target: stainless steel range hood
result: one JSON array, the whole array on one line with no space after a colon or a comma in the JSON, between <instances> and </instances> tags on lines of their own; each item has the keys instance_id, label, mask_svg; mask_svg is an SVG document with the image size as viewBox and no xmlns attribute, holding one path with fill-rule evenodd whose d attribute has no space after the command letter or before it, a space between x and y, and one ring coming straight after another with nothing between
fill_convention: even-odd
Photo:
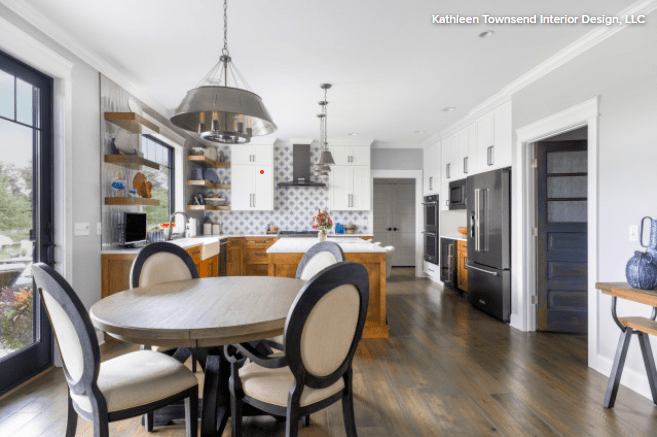
<instances>
[{"instance_id":1,"label":"stainless steel range hood","mask_svg":"<svg viewBox=\"0 0 657 437\"><path fill-rule=\"evenodd\" d=\"M291 186L308 187L326 187L325 183L311 181L310 176L311 175L310 168L310 144L293 144L293 181L279 182L277 187L287 187Z\"/></svg>"}]
</instances>

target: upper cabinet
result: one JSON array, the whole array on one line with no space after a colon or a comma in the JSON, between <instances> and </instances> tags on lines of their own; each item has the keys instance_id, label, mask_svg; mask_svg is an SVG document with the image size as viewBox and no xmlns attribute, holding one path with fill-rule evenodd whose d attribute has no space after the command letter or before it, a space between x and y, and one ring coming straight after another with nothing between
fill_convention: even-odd
<instances>
[{"instance_id":1,"label":"upper cabinet","mask_svg":"<svg viewBox=\"0 0 657 437\"><path fill-rule=\"evenodd\" d=\"M334 210L360 210L365 211L371 209L372 186L371 181L370 158L370 146L332 145L330 149L335 163L331 168L329 179L329 209Z\"/></svg>"},{"instance_id":2,"label":"upper cabinet","mask_svg":"<svg viewBox=\"0 0 657 437\"><path fill-rule=\"evenodd\" d=\"M232 165L231 172L231 210L274 210L274 182L273 159L273 145L232 145L231 152Z\"/></svg>"},{"instance_id":3,"label":"upper cabinet","mask_svg":"<svg viewBox=\"0 0 657 437\"><path fill-rule=\"evenodd\" d=\"M370 166L370 147L358 146L336 145L330 147L330 149L336 165L363 166L362 165Z\"/></svg>"},{"instance_id":4,"label":"upper cabinet","mask_svg":"<svg viewBox=\"0 0 657 437\"><path fill-rule=\"evenodd\" d=\"M439 140L425 147L423 152L424 154L423 158L424 194L425 196L437 194L440 192L441 182L441 144Z\"/></svg>"},{"instance_id":5,"label":"upper cabinet","mask_svg":"<svg viewBox=\"0 0 657 437\"><path fill-rule=\"evenodd\" d=\"M477 171L482 172L505 167L511 166L512 162L512 112L511 101L508 101L476 120Z\"/></svg>"},{"instance_id":6,"label":"upper cabinet","mask_svg":"<svg viewBox=\"0 0 657 437\"><path fill-rule=\"evenodd\" d=\"M231 158L233 164L244 165L273 165L273 157L274 149L273 145L261 145L245 144L243 145L233 145L231 149Z\"/></svg>"}]
</instances>

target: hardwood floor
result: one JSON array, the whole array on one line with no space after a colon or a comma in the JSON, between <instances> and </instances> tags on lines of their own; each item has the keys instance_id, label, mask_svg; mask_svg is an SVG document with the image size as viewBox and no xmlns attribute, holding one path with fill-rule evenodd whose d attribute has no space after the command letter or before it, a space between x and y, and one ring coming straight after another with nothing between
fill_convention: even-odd
<instances>
[{"instance_id":1,"label":"hardwood floor","mask_svg":"<svg viewBox=\"0 0 657 437\"><path fill-rule=\"evenodd\" d=\"M655 436L657 432L657 410L649 400L621 387L615 409L609 410L602 407L607 378L586 367L587 353L586 337L542 333L532 334L518 332L472 308L454 291L443 291L428 280L413 278L414 269L395 268L388 283L388 307L390 339L366 339L360 344L355 363L356 420L360 437L477 436L582 436L600 437ZM66 387L61 369L56 369L23 389L0 400L0 436L64 436L66 416ZM323 412L311 415L311 427L300 429L304 437L345 436L340 405L336 404ZM245 418L244 435L258 437L285 436L284 424L269 417ZM110 436L147 436L138 418L110 424ZM185 436L184 425L155 428L158 436ZM89 423L80 418L77 436L92 436L92 429ZM123 353L133 346L118 345L104 352L104 358ZM607 339L615 344L618 338Z\"/></svg>"}]
</instances>

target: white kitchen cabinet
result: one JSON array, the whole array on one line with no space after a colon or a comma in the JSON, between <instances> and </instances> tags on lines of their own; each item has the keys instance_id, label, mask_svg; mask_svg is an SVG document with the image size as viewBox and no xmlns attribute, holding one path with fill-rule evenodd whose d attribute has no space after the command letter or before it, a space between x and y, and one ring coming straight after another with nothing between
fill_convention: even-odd
<instances>
[{"instance_id":1,"label":"white kitchen cabinet","mask_svg":"<svg viewBox=\"0 0 657 437\"><path fill-rule=\"evenodd\" d=\"M273 165L273 145L262 145L245 144L241 145L233 145L231 148L231 157L232 165Z\"/></svg>"},{"instance_id":2,"label":"white kitchen cabinet","mask_svg":"<svg viewBox=\"0 0 657 437\"><path fill-rule=\"evenodd\" d=\"M443 185L447 183L451 180L453 175L452 154L452 146L454 142L454 136L443 139L442 144L441 153L442 161L441 165L442 175L441 179Z\"/></svg>"},{"instance_id":3,"label":"white kitchen cabinet","mask_svg":"<svg viewBox=\"0 0 657 437\"><path fill-rule=\"evenodd\" d=\"M329 206L331 210L371 210L371 197L372 193L371 184L371 174L369 166L348 166L334 165L331 170L329 179L330 189L329 197L330 199Z\"/></svg>"},{"instance_id":4,"label":"white kitchen cabinet","mask_svg":"<svg viewBox=\"0 0 657 437\"><path fill-rule=\"evenodd\" d=\"M274 210L274 182L273 159L273 145L233 145L231 149L231 210Z\"/></svg>"},{"instance_id":5,"label":"white kitchen cabinet","mask_svg":"<svg viewBox=\"0 0 657 437\"><path fill-rule=\"evenodd\" d=\"M477 171L482 172L510 166L512 162L512 109L510 101L503 104L481 117L476 122L477 161Z\"/></svg>"},{"instance_id":6,"label":"white kitchen cabinet","mask_svg":"<svg viewBox=\"0 0 657 437\"><path fill-rule=\"evenodd\" d=\"M476 173L477 171L477 153L478 153L476 141L476 129L474 124L473 124L459 131L459 158L458 162L459 168L459 178L463 178Z\"/></svg>"},{"instance_id":7,"label":"white kitchen cabinet","mask_svg":"<svg viewBox=\"0 0 657 437\"><path fill-rule=\"evenodd\" d=\"M425 147L423 159L423 176L424 182L423 191L425 196L437 194L440 192L441 180L441 142L436 142Z\"/></svg>"},{"instance_id":8,"label":"white kitchen cabinet","mask_svg":"<svg viewBox=\"0 0 657 437\"><path fill-rule=\"evenodd\" d=\"M336 165L345 166L370 166L370 148L366 146L335 145L330 147L331 152Z\"/></svg>"},{"instance_id":9,"label":"white kitchen cabinet","mask_svg":"<svg viewBox=\"0 0 657 437\"><path fill-rule=\"evenodd\" d=\"M241 165L232 165L231 172L231 210L273 210L274 196L274 190L273 165Z\"/></svg>"}]
</instances>

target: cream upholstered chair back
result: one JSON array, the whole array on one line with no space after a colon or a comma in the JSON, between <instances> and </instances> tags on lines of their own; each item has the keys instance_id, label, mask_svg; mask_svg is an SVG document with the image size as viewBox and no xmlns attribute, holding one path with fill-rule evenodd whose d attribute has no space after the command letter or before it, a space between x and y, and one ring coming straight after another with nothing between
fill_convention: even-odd
<instances>
[{"instance_id":1,"label":"cream upholstered chair back","mask_svg":"<svg viewBox=\"0 0 657 437\"><path fill-rule=\"evenodd\" d=\"M130 278L130 284L131 288L156 285L161 283L198 278L198 272L191 256L182 248L174 244L166 242L157 242L149 245L143 248L136 257L131 269Z\"/></svg>"},{"instance_id":2,"label":"cream upholstered chair back","mask_svg":"<svg viewBox=\"0 0 657 437\"><path fill-rule=\"evenodd\" d=\"M95 386L100 367L100 353L95 331L84 306L76 294L65 279L51 267L43 263L32 264L32 271L37 289L42 299L55 334L55 337L61 352L65 373L69 387L73 393L80 394L89 393Z\"/></svg>"},{"instance_id":3,"label":"cream upholstered chair back","mask_svg":"<svg viewBox=\"0 0 657 437\"><path fill-rule=\"evenodd\" d=\"M285 353L288 363L296 381L314 388L324 388L334 383L349 369L357 346L362 336L369 300L369 277L366 269L363 265L352 262L339 262L324 269L311 278L302 289L296 299L288 315L284 337Z\"/></svg>"},{"instance_id":4,"label":"cream upholstered chair back","mask_svg":"<svg viewBox=\"0 0 657 437\"><path fill-rule=\"evenodd\" d=\"M308 280L325 268L331 265L345 260L344 253L339 245L333 242L324 241L314 245L305 253L300 262L296 274L296 279Z\"/></svg>"}]
</instances>

